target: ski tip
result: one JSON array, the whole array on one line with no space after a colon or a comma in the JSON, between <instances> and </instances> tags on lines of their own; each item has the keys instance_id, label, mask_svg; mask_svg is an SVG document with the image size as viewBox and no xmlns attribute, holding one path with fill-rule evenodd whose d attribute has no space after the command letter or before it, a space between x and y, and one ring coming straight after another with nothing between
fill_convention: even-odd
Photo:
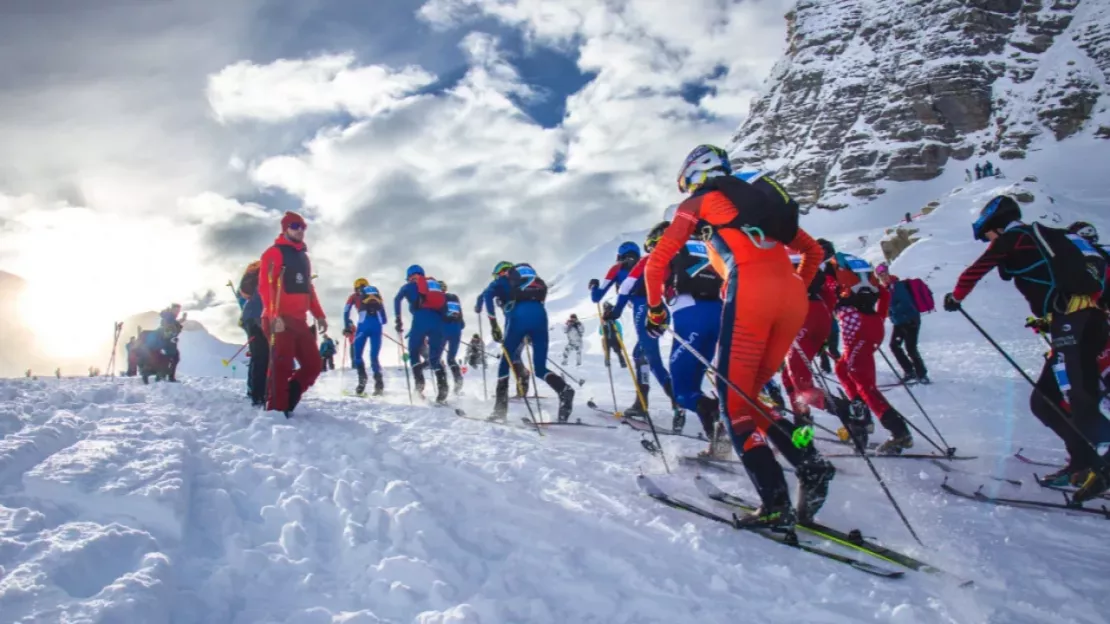
<instances>
[{"instance_id":1,"label":"ski tip","mask_svg":"<svg viewBox=\"0 0 1110 624\"><path fill-rule=\"evenodd\" d=\"M460 408L455 408L454 413L458 416L462 417L466 417L467 415L465 411Z\"/></svg>"}]
</instances>

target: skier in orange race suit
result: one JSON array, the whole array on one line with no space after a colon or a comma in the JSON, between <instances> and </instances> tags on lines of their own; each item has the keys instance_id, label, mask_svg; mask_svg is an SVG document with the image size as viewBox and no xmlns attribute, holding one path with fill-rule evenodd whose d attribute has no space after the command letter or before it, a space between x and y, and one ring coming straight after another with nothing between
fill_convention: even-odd
<instances>
[{"instance_id":1,"label":"skier in orange race suit","mask_svg":"<svg viewBox=\"0 0 1110 624\"><path fill-rule=\"evenodd\" d=\"M772 178L756 173L733 176L726 151L713 146L701 145L688 156L677 178L680 191L691 194L678 208L672 222L655 247L646 268L649 330L661 335L669 319L662 301L667 265L694 232L700 230L709 247L710 263L724 280L721 336L718 348L718 390L734 447L761 497L762 505L747 521L792 524L795 520L810 521L823 504L836 469L816 450L811 439L797 447L792 440L796 426L755 402L761 390L781 365L807 316L807 285L813 281L823 257L823 250L798 224L798 205ZM783 471L767 443L768 439L795 467L799 483L797 517L792 509ZM796 271L792 265L787 247L804 255ZM747 396L741 396L719 378L726 378Z\"/></svg>"}]
</instances>

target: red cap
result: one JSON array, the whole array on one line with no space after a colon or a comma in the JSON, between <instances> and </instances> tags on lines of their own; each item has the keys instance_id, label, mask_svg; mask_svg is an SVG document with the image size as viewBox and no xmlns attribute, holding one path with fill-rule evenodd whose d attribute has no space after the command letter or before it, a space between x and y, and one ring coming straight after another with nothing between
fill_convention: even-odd
<instances>
[{"instance_id":1,"label":"red cap","mask_svg":"<svg viewBox=\"0 0 1110 624\"><path fill-rule=\"evenodd\" d=\"M284 232L292 223L299 223L303 226L307 225L303 217L295 212L287 211L281 221L281 228Z\"/></svg>"}]
</instances>

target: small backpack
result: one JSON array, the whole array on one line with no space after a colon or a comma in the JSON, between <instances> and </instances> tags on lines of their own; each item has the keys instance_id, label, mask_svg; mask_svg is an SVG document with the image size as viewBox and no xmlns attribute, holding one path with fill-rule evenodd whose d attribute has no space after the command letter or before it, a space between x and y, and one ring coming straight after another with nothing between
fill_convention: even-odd
<instances>
[{"instance_id":1,"label":"small backpack","mask_svg":"<svg viewBox=\"0 0 1110 624\"><path fill-rule=\"evenodd\" d=\"M248 265L240 281L239 288L239 295L245 299L249 299L255 296L258 290L260 274L261 261L254 261Z\"/></svg>"},{"instance_id":2,"label":"small backpack","mask_svg":"<svg viewBox=\"0 0 1110 624\"><path fill-rule=\"evenodd\" d=\"M1028 226L1031 234L1047 263L1055 288L1064 295L1093 295L1102 291L1105 284L1107 264L1105 258L1087 241L1078 235L1070 234L1065 230L1042 225L1036 222Z\"/></svg>"},{"instance_id":3,"label":"small backpack","mask_svg":"<svg viewBox=\"0 0 1110 624\"><path fill-rule=\"evenodd\" d=\"M444 318L450 322L460 322L463 318L463 312L461 304L456 294L449 293L445 295L446 303L444 313Z\"/></svg>"},{"instance_id":4,"label":"small backpack","mask_svg":"<svg viewBox=\"0 0 1110 624\"><path fill-rule=\"evenodd\" d=\"M438 281L431 277L417 276L417 289L420 296L420 301L419 305L421 309L427 309L437 311L443 311L446 305L446 294L443 290Z\"/></svg>"},{"instance_id":5,"label":"small backpack","mask_svg":"<svg viewBox=\"0 0 1110 624\"><path fill-rule=\"evenodd\" d=\"M923 280L916 278L906 279L906 284L912 296L915 308L920 313L927 313L935 311L935 305L932 291Z\"/></svg>"},{"instance_id":6,"label":"small backpack","mask_svg":"<svg viewBox=\"0 0 1110 624\"><path fill-rule=\"evenodd\" d=\"M512 302L531 301L543 302L546 298L547 290L546 284L529 264L523 263L515 266L507 272Z\"/></svg>"},{"instance_id":7,"label":"small backpack","mask_svg":"<svg viewBox=\"0 0 1110 624\"><path fill-rule=\"evenodd\" d=\"M741 229L757 236L787 244L793 241L799 228L800 206L779 184L764 172L743 172L728 176L711 177L701 188L707 191L714 190L720 192L736 207L738 214L731 222L716 227Z\"/></svg>"}]
</instances>

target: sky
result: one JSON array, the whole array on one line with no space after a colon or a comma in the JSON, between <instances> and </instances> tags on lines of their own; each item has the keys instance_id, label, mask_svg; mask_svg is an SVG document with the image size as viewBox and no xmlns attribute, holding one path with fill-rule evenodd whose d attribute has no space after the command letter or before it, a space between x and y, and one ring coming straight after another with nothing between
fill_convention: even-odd
<instances>
[{"instance_id":1,"label":"sky","mask_svg":"<svg viewBox=\"0 0 1110 624\"><path fill-rule=\"evenodd\" d=\"M0 268L29 282L21 307L35 334L53 336L42 348L72 354L93 348L118 318L180 302L220 338L242 339L234 323L238 313L227 285L274 240L282 212L295 209L309 220L306 240L329 321L336 324L354 278L365 277L392 297L410 264L418 263L472 303L497 261L530 262L543 275L554 275L581 254L619 232L649 228L678 197L674 178L684 156L698 143L726 143L785 47L786 0L408 0L177 0L154 2L143 0L7 0L0 12L0 151Z\"/></svg>"}]
</instances>

